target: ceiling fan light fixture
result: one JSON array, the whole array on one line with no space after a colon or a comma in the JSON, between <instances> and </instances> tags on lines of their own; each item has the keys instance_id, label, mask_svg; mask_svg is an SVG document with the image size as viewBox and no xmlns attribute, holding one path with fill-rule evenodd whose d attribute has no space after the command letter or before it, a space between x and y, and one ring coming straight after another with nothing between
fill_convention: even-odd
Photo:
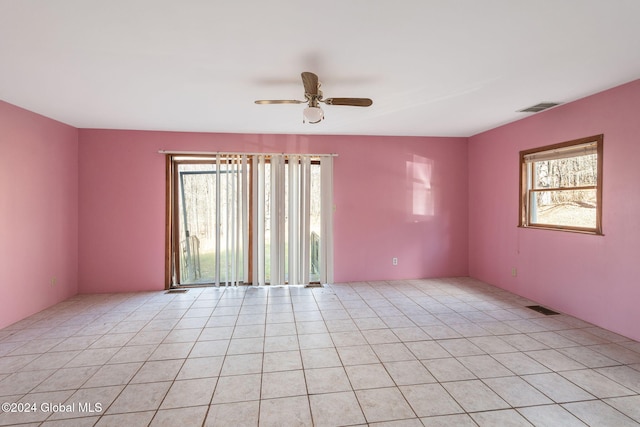
<instances>
[{"instance_id":1,"label":"ceiling fan light fixture","mask_svg":"<svg viewBox=\"0 0 640 427\"><path fill-rule=\"evenodd\" d=\"M303 112L303 122L307 122L313 124L318 123L324 118L324 114L323 110L319 107L306 107Z\"/></svg>"}]
</instances>

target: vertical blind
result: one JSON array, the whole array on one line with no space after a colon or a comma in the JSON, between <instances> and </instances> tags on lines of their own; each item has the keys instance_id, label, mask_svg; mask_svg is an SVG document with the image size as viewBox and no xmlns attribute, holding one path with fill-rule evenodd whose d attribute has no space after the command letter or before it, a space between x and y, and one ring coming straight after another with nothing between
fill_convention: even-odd
<instances>
[{"instance_id":1,"label":"vertical blind","mask_svg":"<svg viewBox=\"0 0 640 427\"><path fill-rule=\"evenodd\" d=\"M253 162L259 166L251 171L254 184L252 217L257 218L253 225L254 246L253 255L252 284L257 285L267 284L267 276L269 284L305 284L309 282L311 237L310 223L311 179L311 167L312 157L304 155L271 155L268 159L262 155L257 155ZM320 282L325 283L333 282L333 178L333 156L320 156L321 205L320 274ZM270 270L267 274L265 257L268 246L270 260L269 264ZM265 228L267 213L270 217L268 234Z\"/></svg>"},{"instance_id":2,"label":"vertical blind","mask_svg":"<svg viewBox=\"0 0 640 427\"><path fill-rule=\"evenodd\" d=\"M249 245L248 220L249 207L247 198L248 190L246 178L248 173L248 160L246 156L236 155L232 156L216 156L215 160L216 170L221 177L223 172L226 179L216 179L215 198L215 222L216 226L215 231L215 284L235 284L241 281L246 277L248 269L247 257L244 255Z\"/></svg>"},{"instance_id":3,"label":"vertical blind","mask_svg":"<svg viewBox=\"0 0 640 427\"><path fill-rule=\"evenodd\" d=\"M312 163L317 169L319 161L320 205L320 236L317 249L319 261L314 269L321 283L331 283L333 279L333 155L213 153L203 156L197 160L214 163L218 178L215 187L215 283L229 285L251 281L253 285L307 284L310 280L311 266L312 229L310 222L312 207L312 184ZM166 153L175 157L180 157L175 153Z\"/></svg>"}]
</instances>

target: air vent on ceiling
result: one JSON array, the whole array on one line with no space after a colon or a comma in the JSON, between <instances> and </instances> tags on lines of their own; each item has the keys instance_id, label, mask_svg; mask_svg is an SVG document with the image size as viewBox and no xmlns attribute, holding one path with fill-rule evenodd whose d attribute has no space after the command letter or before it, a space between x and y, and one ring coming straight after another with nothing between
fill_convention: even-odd
<instances>
[{"instance_id":1,"label":"air vent on ceiling","mask_svg":"<svg viewBox=\"0 0 640 427\"><path fill-rule=\"evenodd\" d=\"M517 111L519 112L536 113L561 104L559 103L547 102L543 102L527 108Z\"/></svg>"}]
</instances>

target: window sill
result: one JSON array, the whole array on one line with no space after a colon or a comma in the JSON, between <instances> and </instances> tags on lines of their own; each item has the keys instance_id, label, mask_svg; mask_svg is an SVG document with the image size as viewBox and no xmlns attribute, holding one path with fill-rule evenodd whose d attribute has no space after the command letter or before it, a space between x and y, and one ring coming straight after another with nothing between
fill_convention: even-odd
<instances>
[{"instance_id":1,"label":"window sill","mask_svg":"<svg viewBox=\"0 0 640 427\"><path fill-rule=\"evenodd\" d=\"M529 229L535 229L552 231L567 232L581 234L593 235L598 236L604 236L604 233L598 231L581 229L567 228L554 227L533 225L518 225L518 228Z\"/></svg>"}]
</instances>

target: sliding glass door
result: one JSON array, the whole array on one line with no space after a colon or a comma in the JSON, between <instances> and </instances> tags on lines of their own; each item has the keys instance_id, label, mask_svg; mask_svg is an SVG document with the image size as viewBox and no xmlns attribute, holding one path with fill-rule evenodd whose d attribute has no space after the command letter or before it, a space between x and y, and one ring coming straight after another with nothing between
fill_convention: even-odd
<instances>
[{"instance_id":1,"label":"sliding glass door","mask_svg":"<svg viewBox=\"0 0 640 427\"><path fill-rule=\"evenodd\" d=\"M245 281L242 273L243 255L242 215L238 215L246 202L241 184L243 171L235 162L221 162L176 163L177 175L177 230L179 238L178 256L179 284L221 283Z\"/></svg>"},{"instance_id":2,"label":"sliding glass door","mask_svg":"<svg viewBox=\"0 0 640 427\"><path fill-rule=\"evenodd\" d=\"M329 275L323 273L332 268L331 252L327 246L331 242L330 227L325 224L332 213L332 205L326 208L327 198L322 192L331 193L330 179L323 184L321 161L307 156L219 155L209 157L179 156L170 155L168 159L168 255L167 282L171 285L229 284L250 283L255 285L276 284L304 284L328 280Z\"/></svg>"}]
</instances>

